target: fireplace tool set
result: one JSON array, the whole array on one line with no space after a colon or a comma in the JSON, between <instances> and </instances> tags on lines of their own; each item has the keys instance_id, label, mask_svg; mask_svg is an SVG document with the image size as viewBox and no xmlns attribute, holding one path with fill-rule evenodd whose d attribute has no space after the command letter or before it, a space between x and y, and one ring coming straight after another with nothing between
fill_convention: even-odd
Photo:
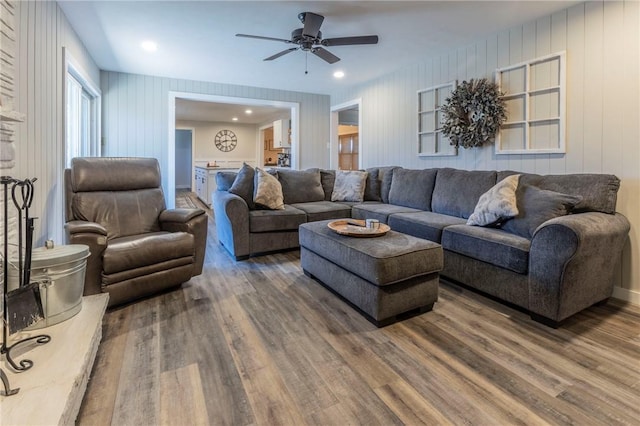
<instances>
[{"instance_id":1,"label":"fireplace tool set","mask_svg":"<svg viewBox=\"0 0 640 426\"><path fill-rule=\"evenodd\" d=\"M31 266L33 231L35 218L29 216L29 210L33 201L34 189L34 183L38 178L20 180L7 176L1 176L0 181L4 192L3 197L4 205L2 270L3 302L3 319L2 344L0 348L0 355L4 356L13 370L17 372L24 372L33 366L32 360L24 359L16 363L11 356L11 350L28 342L38 345L46 344L51 340L50 336L43 334L36 335L19 340L9 345L8 336L34 324L44 318L44 314L40 292L40 283L31 281ZM9 226L8 208L10 191L13 204L17 210L18 243L17 288L9 290L9 268L16 268L9 259L9 238L8 234ZM7 396L16 394L20 388L11 389L6 374L0 368L0 377L3 386L0 390L0 395Z\"/></svg>"}]
</instances>

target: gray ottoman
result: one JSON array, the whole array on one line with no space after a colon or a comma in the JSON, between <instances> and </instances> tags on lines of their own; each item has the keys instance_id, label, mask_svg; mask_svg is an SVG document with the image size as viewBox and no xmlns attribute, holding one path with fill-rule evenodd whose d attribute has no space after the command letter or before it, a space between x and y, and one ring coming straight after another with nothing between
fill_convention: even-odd
<instances>
[{"instance_id":1,"label":"gray ottoman","mask_svg":"<svg viewBox=\"0 0 640 426\"><path fill-rule=\"evenodd\" d=\"M441 246L437 243L392 231L381 237L363 238L340 235L328 228L329 220L302 224L299 228L299 235L301 254L301 264L305 274L319 281L325 286L341 296L362 312L367 319L379 327L392 323L400 319L431 310L438 297L439 272L443 267L443 252Z\"/></svg>"}]
</instances>

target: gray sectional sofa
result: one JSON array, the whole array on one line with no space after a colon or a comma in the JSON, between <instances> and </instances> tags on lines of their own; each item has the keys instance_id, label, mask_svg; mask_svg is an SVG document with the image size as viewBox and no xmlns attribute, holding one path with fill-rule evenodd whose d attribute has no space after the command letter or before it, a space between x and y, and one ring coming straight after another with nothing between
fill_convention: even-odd
<instances>
[{"instance_id":1,"label":"gray sectional sofa","mask_svg":"<svg viewBox=\"0 0 640 426\"><path fill-rule=\"evenodd\" d=\"M626 218L615 211L619 181L616 176L600 174L546 175L520 174L518 188L518 205L522 214L513 219L488 226L471 226L466 224L481 196L504 178L517 173L512 171L469 171L448 168L413 170L396 167L370 168L363 202L330 202L336 171L313 169L302 171L282 169L274 173L282 184L285 206L284 210L261 210L252 206L249 188L239 195L228 192L237 177L232 173L218 173L218 190L213 195L213 207L219 241L237 261L259 254L298 247L298 226L306 222L345 217L379 219L396 231L440 243L444 250L444 267L442 276L527 310L534 320L556 327L566 318L594 304L606 301L612 295L615 272L631 226ZM574 200L571 214L548 214L549 219L532 228L530 218L543 220L547 204L544 198L535 198L534 194L565 196ZM523 214L520 198L527 204L527 215Z\"/></svg>"}]
</instances>

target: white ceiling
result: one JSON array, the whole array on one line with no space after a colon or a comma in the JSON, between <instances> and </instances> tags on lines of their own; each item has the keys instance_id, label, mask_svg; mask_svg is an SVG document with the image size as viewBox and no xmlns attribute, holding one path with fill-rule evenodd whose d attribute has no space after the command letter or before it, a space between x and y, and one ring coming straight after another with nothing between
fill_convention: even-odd
<instances>
[{"instance_id":1,"label":"white ceiling","mask_svg":"<svg viewBox=\"0 0 640 426\"><path fill-rule=\"evenodd\" d=\"M343 86L347 87L370 80L412 63L472 43L477 39L568 7L579 2L573 1L157 1L59 1L60 6L100 69L112 71L325 94L329 94ZM321 29L324 38L377 34L380 40L378 45L345 46L326 48L343 60L331 65L311 54L307 57L309 73L305 75L305 52L297 51L267 63L263 59L292 46L286 43L235 37L236 32L289 39L291 31L302 26L296 15L306 10L326 16ZM140 44L146 38L157 42L158 49L154 54L141 51ZM341 80L333 79L332 73L340 68L347 75Z\"/></svg>"},{"instance_id":2,"label":"white ceiling","mask_svg":"<svg viewBox=\"0 0 640 426\"><path fill-rule=\"evenodd\" d=\"M267 106L216 103L201 101L196 101L181 99L176 99L176 120L189 120L207 122L234 122L238 124L250 124L254 125L268 123L283 118L290 118L290 109ZM252 110L251 114L247 114L245 110ZM239 120L233 121L234 116Z\"/></svg>"}]
</instances>

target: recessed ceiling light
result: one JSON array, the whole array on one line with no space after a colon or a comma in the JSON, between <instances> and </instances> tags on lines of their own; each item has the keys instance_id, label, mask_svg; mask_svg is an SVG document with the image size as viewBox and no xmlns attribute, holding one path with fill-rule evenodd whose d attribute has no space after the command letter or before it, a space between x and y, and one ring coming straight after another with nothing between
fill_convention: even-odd
<instances>
[{"instance_id":1,"label":"recessed ceiling light","mask_svg":"<svg viewBox=\"0 0 640 426\"><path fill-rule=\"evenodd\" d=\"M238 117L234 117L233 116L232 121L238 121Z\"/></svg>"},{"instance_id":2,"label":"recessed ceiling light","mask_svg":"<svg viewBox=\"0 0 640 426\"><path fill-rule=\"evenodd\" d=\"M141 47L146 51L151 52L155 52L157 49L157 43L153 41L149 40L148 40L141 42Z\"/></svg>"},{"instance_id":3,"label":"recessed ceiling light","mask_svg":"<svg viewBox=\"0 0 640 426\"><path fill-rule=\"evenodd\" d=\"M339 70L339 71L334 72L333 77L334 75L334 77L339 79L344 77L345 73L344 72Z\"/></svg>"},{"instance_id":4,"label":"recessed ceiling light","mask_svg":"<svg viewBox=\"0 0 640 426\"><path fill-rule=\"evenodd\" d=\"M251 109L247 109L246 111L245 109L245 113L248 114L252 114L253 111Z\"/></svg>"}]
</instances>

